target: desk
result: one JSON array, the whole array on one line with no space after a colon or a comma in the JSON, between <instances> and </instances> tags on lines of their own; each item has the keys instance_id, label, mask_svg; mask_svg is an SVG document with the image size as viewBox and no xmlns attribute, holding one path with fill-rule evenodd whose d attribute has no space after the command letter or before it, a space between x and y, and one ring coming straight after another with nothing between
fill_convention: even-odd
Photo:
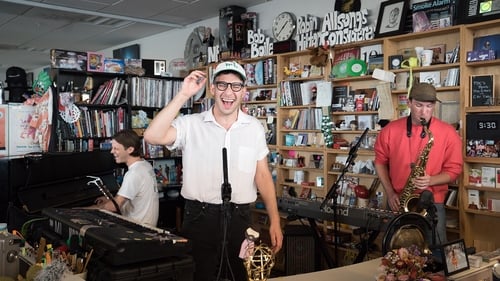
<instances>
[{"instance_id":1,"label":"desk","mask_svg":"<svg viewBox=\"0 0 500 281\"><path fill-rule=\"evenodd\" d=\"M381 262L381 258L374 259L364 262L337 268L314 272L283 277L272 278L268 281L303 281L310 280L319 281L344 280L369 281L374 281L376 276L378 272L378 268Z\"/></svg>"},{"instance_id":2,"label":"desk","mask_svg":"<svg viewBox=\"0 0 500 281\"><path fill-rule=\"evenodd\" d=\"M368 281L374 281L377 274L381 262L381 258L375 259L360 263L337 268L314 272L283 277L272 278L268 281L306 281L310 280L317 281L345 280ZM447 280L454 281L468 281L487 280L491 280L492 266L497 262L483 263L480 268L472 268L466 271L449 276Z\"/></svg>"}]
</instances>

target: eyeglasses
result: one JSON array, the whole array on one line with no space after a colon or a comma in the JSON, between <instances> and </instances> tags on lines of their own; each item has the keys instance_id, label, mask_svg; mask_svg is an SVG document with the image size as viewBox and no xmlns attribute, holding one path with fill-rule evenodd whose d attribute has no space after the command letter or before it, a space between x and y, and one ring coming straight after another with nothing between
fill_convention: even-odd
<instances>
[{"instance_id":1,"label":"eyeglasses","mask_svg":"<svg viewBox=\"0 0 500 281\"><path fill-rule=\"evenodd\" d=\"M216 88L221 91L225 91L228 87L229 85L233 92L237 92L241 91L245 84L236 82L231 83L219 81L216 81L215 84Z\"/></svg>"}]
</instances>

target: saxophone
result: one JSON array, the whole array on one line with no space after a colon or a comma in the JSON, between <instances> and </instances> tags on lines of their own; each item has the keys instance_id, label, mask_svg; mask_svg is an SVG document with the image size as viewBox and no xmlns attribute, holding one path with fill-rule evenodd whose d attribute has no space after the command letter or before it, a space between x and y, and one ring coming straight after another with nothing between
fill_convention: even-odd
<instances>
[{"instance_id":1,"label":"saxophone","mask_svg":"<svg viewBox=\"0 0 500 281\"><path fill-rule=\"evenodd\" d=\"M427 122L422 117L421 121L424 131L428 136L428 141L426 145L420 154L417 160L417 163L412 169L402 192L400 196L400 212L406 212L415 211L417 208L417 204L419 200L420 194L413 194L416 188L413 182L416 177L423 176L425 173L425 169L428 159L429 154L434 142L434 138L431 132L427 126ZM424 210L422 215L425 215L426 211Z\"/></svg>"}]
</instances>

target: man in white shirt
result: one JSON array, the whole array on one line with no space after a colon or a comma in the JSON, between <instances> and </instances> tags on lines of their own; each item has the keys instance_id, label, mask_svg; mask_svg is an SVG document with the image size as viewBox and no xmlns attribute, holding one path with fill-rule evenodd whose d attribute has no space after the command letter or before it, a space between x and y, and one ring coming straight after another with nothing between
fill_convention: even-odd
<instances>
[{"instance_id":1,"label":"man in white shirt","mask_svg":"<svg viewBox=\"0 0 500 281\"><path fill-rule=\"evenodd\" d=\"M176 118L182 105L206 85L206 74L201 71L193 71L185 78L181 89L168 105L158 113L143 135L148 143L166 145L169 149L176 148L182 149L183 161L183 185L181 193L185 200L185 207L182 234L192 242L195 265L194 281L207 281L220 280L221 275L230 280L248 280L242 260L238 257L241 245L245 238L245 232L251 223L250 204L256 200L258 190L267 210L270 221L269 234L274 253L281 249L283 238L277 206L275 189L267 161L268 148L266 143L264 128L257 119L242 112L240 106L246 91L245 87L246 75L242 66L235 62L227 61L219 64L214 72L214 79L210 89L214 97L215 105L205 112L183 116ZM222 149L227 149L227 160L228 180L232 190L229 195L229 220L225 220L225 210L221 207L226 206L227 200L223 200L222 189L224 176ZM229 273L223 264L228 261L230 268ZM223 254L227 254L227 259L220 259ZM220 253L224 244L226 252Z\"/></svg>"},{"instance_id":2,"label":"man in white shirt","mask_svg":"<svg viewBox=\"0 0 500 281\"><path fill-rule=\"evenodd\" d=\"M122 130L114 135L112 139L112 147L111 152L115 159L116 163L125 163L128 169L124 176L122 184L116 195L114 196L114 200L119 207L121 214L135 221L153 226L157 225L159 210L159 200L156 177L153 168L150 163L144 160L141 156L141 138L132 130ZM115 212L117 211L113 202L103 197L99 197L96 201L95 207Z\"/></svg>"}]
</instances>

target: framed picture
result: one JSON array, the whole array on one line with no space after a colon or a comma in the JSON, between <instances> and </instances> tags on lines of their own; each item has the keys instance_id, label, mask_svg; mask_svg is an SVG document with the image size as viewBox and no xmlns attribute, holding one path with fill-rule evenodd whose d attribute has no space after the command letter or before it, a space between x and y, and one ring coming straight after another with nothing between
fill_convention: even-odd
<instances>
[{"instance_id":1,"label":"framed picture","mask_svg":"<svg viewBox=\"0 0 500 281\"><path fill-rule=\"evenodd\" d=\"M465 270L469 269L469 262L465 246L464 239L460 239L442 245L441 254L442 252L442 260L445 261L444 266L445 275L447 276L452 275Z\"/></svg>"},{"instance_id":2,"label":"framed picture","mask_svg":"<svg viewBox=\"0 0 500 281\"><path fill-rule=\"evenodd\" d=\"M91 52L87 52L87 71L94 72L103 72L104 70L104 62L105 58L103 53Z\"/></svg>"},{"instance_id":3,"label":"framed picture","mask_svg":"<svg viewBox=\"0 0 500 281\"><path fill-rule=\"evenodd\" d=\"M406 14L408 10L408 1L402 0L391 0L380 3L380 6L376 29L375 36L377 38L395 35L403 33L405 24Z\"/></svg>"},{"instance_id":4,"label":"framed picture","mask_svg":"<svg viewBox=\"0 0 500 281\"><path fill-rule=\"evenodd\" d=\"M432 64L441 64L446 63L446 57L445 59L446 51L446 45L444 44L440 44L438 45L434 45L426 48L426 49L431 50L433 50L433 53Z\"/></svg>"}]
</instances>

